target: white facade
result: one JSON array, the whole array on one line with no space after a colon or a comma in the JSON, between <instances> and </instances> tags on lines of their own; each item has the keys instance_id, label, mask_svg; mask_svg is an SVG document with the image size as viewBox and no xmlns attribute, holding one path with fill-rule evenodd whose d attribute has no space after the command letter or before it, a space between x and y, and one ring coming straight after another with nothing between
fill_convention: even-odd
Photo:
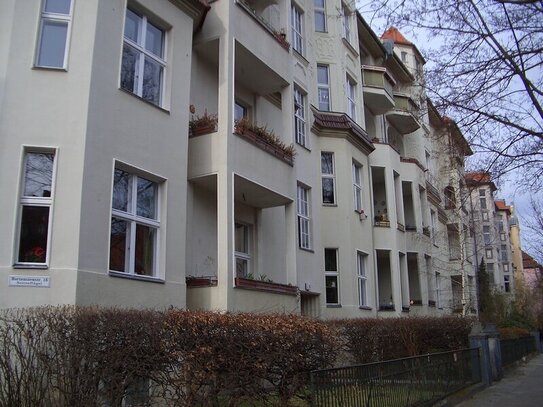
<instances>
[{"instance_id":1,"label":"white facade","mask_svg":"<svg viewBox=\"0 0 543 407\"><path fill-rule=\"evenodd\" d=\"M354 2L219 0L208 8L198 1L96 1L65 0L69 10L48 10L44 1L10 2L1 5L0 68L0 176L2 215L0 219L0 307L66 303L245 311L282 311L324 318L443 314L455 311L476 312L472 242L461 196L464 156L472 153L456 127L433 108L421 89L423 58L413 45L402 40L385 46L356 11ZM216 127L202 134L189 130L189 120L216 115ZM9 277L50 277L46 287L20 287ZM28 192L36 171L48 180L38 195ZM58 29L52 45L48 44L49 23ZM295 148L294 160L278 143ZM234 123L253 123L252 132ZM37 215L48 213L48 224Z\"/></svg>"}]
</instances>

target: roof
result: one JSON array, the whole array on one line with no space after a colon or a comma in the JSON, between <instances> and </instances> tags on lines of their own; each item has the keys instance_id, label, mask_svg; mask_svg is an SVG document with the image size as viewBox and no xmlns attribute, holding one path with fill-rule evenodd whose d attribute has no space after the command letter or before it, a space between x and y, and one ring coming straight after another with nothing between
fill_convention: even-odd
<instances>
[{"instance_id":1,"label":"roof","mask_svg":"<svg viewBox=\"0 0 543 407\"><path fill-rule=\"evenodd\" d=\"M531 256L527 253L523 251L522 252L523 269L536 269L538 268L543 269L543 266L542 266Z\"/></svg>"},{"instance_id":2,"label":"roof","mask_svg":"<svg viewBox=\"0 0 543 407\"><path fill-rule=\"evenodd\" d=\"M415 45L404 37L402 33L401 33L396 27L392 26L386 30L381 36L381 40L392 40L396 44L404 45L412 47L420 60L424 63L426 63L425 59Z\"/></svg>"},{"instance_id":3,"label":"roof","mask_svg":"<svg viewBox=\"0 0 543 407\"><path fill-rule=\"evenodd\" d=\"M495 205L497 210L503 211L507 211L510 216L511 214L511 207L508 205L506 205L505 200L495 200Z\"/></svg>"},{"instance_id":4,"label":"roof","mask_svg":"<svg viewBox=\"0 0 543 407\"><path fill-rule=\"evenodd\" d=\"M413 44L405 38L401 32L396 28L396 27L392 26L384 32L381 37L383 39L387 39L392 40L396 43L406 45L412 46Z\"/></svg>"}]
</instances>

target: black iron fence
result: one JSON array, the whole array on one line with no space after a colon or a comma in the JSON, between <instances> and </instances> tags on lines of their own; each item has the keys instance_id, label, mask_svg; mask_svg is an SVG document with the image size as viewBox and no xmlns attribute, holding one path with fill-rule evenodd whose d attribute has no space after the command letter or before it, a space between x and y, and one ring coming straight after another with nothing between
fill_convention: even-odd
<instances>
[{"instance_id":1,"label":"black iron fence","mask_svg":"<svg viewBox=\"0 0 543 407\"><path fill-rule=\"evenodd\" d=\"M506 367L514 362L519 360L523 357L531 353L536 352L536 342L533 336L520 337L522 338L501 340L500 342L502 366Z\"/></svg>"},{"instance_id":2,"label":"black iron fence","mask_svg":"<svg viewBox=\"0 0 543 407\"><path fill-rule=\"evenodd\" d=\"M319 370L311 372L311 380L312 396L311 405L315 407L376 407L421 406L430 405L463 388L481 381L479 352L478 348L466 349L354 366L341 368Z\"/></svg>"}]
</instances>

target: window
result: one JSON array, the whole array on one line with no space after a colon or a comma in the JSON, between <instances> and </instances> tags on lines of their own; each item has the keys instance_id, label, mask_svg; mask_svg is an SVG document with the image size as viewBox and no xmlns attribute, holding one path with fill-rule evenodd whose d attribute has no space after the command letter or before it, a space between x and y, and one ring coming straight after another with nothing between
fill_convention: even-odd
<instances>
[{"instance_id":1,"label":"window","mask_svg":"<svg viewBox=\"0 0 543 407\"><path fill-rule=\"evenodd\" d=\"M403 51L401 53L401 60L403 63L407 63L407 52Z\"/></svg>"},{"instance_id":2,"label":"window","mask_svg":"<svg viewBox=\"0 0 543 407\"><path fill-rule=\"evenodd\" d=\"M55 154L51 152L29 152L24 155L24 176L20 201L20 217L17 260L17 264L47 264L49 259L50 226L52 200L54 185L54 174Z\"/></svg>"},{"instance_id":3,"label":"window","mask_svg":"<svg viewBox=\"0 0 543 407\"><path fill-rule=\"evenodd\" d=\"M504 272L509 272L509 265L507 264L503 264L503 268Z\"/></svg>"},{"instance_id":4,"label":"window","mask_svg":"<svg viewBox=\"0 0 543 407\"><path fill-rule=\"evenodd\" d=\"M357 252L357 268L358 284L359 306L368 306L367 297L367 293L366 284L367 280L366 269L366 264L367 254L361 252Z\"/></svg>"},{"instance_id":5,"label":"window","mask_svg":"<svg viewBox=\"0 0 543 407\"><path fill-rule=\"evenodd\" d=\"M320 32L326 32L326 19L325 4L325 0L315 0L314 2L315 24L315 31Z\"/></svg>"},{"instance_id":6,"label":"window","mask_svg":"<svg viewBox=\"0 0 543 407\"><path fill-rule=\"evenodd\" d=\"M166 66L164 56L165 32L148 21L147 17L127 8L125 22L121 74L120 84L121 88L130 92L157 106L162 106L164 73Z\"/></svg>"},{"instance_id":7,"label":"window","mask_svg":"<svg viewBox=\"0 0 543 407\"><path fill-rule=\"evenodd\" d=\"M156 277L158 260L157 255L158 236L160 227L158 201L159 203L159 189L157 183L143 177L137 176L120 169L115 169L114 174L110 244L110 260L109 267L110 271L142 276Z\"/></svg>"},{"instance_id":8,"label":"window","mask_svg":"<svg viewBox=\"0 0 543 407\"><path fill-rule=\"evenodd\" d=\"M484 189L480 189L479 191L480 201L480 208L484 210L488 209L487 208L486 197L486 193Z\"/></svg>"},{"instance_id":9,"label":"window","mask_svg":"<svg viewBox=\"0 0 543 407\"><path fill-rule=\"evenodd\" d=\"M317 65L318 96L319 110L324 111L330 111L330 96L329 67L326 65Z\"/></svg>"},{"instance_id":10,"label":"window","mask_svg":"<svg viewBox=\"0 0 543 407\"><path fill-rule=\"evenodd\" d=\"M508 261L507 250L507 246L505 245L501 245L501 260L504 262Z\"/></svg>"},{"instance_id":11,"label":"window","mask_svg":"<svg viewBox=\"0 0 543 407\"><path fill-rule=\"evenodd\" d=\"M234 121L236 122L242 119L247 117L247 108L243 105L236 101L235 103L234 110Z\"/></svg>"},{"instance_id":12,"label":"window","mask_svg":"<svg viewBox=\"0 0 543 407\"><path fill-rule=\"evenodd\" d=\"M356 121L356 83L347 75L346 82L347 104L347 112L352 119Z\"/></svg>"},{"instance_id":13,"label":"window","mask_svg":"<svg viewBox=\"0 0 543 407\"><path fill-rule=\"evenodd\" d=\"M487 211L483 211L482 214L482 219L483 221L487 221L489 220L489 216ZM485 203L486 205L486 201L485 199ZM483 199L482 197L481 199Z\"/></svg>"},{"instance_id":14,"label":"window","mask_svg":"<svg viewBox=\"0 0 543 407\"><path fill-rule=\"evenodd\" d=\"M292 43L293 49L303 56L303 13L296 5L292 4L291 24L292 26Z\"/></svg>"},{"instance_id":15,"label":"window","mask_svg":"<svg viewBox=\"0 0 543 407\"><path fill-rule=\"evenodd\" d=\"M336 203L335 198L335 187L334 162L334 154L330 152L321 152L321 163L322 185L322 194L323 204L328 204L332 205Z\"/></svg>"},{"instance_id":16,"label":"window","mask_svg":"<svg viewBox=\"0 0 543 407\"><path fill-rule=\"evenodd\" d=\"M437 245L436 226L436 213L434 210L430 210L431 231L432 243L435 245Z\"/></svg>"},{"instance_id":17,"label":"window","mask_svg":"<svg viewBox=\"0 0 543 407\"><path fill-rule=\"evenodd\" d=\"M235 223L235 247L234 249L235 253L236 277L247 278L251 272L250 269L250 262L251 258L250 251L250 233L249 226L244 224L239 223Z\"/></svg>"},{"instance_id":18,"label":"window","mask_svg":"<svg viewBox=\"0 0 543 407\"><path fill-rule=\"evenodd\" d=\"M362 190L361 171L362 167L360 165L353 161L352 166L353 187L354 205L354 211L361 213L362 211Z\"/></svg>"},{"instance_id":19,"label":"window","mask_svg":"<svg viewBox=\"0 0 543 407\"><path fill-rule=\"evenodd\" d=\"M508 276L504 276L504 289L507 293L511 292L510 283L510 277Z\"/></svg>"},{"instance_id":20,"label":"window","mask_svg":"<svg viewBox=\"0 0 543 407\"><path fill-rule=\"evenodd\" d=\"M483 232L484 244L486 245L490 245L491 241L490 228L490 226L483 226Z\"/></svg>"},{"instance_id":21,"label":"window","mask_svg":"<svg viewBox=\"0 0 543 407\"><path fill-rule=\"evenodd\" d=\"M36 56L35 65L39 67L56 68L65 69L67 65L67 58L71 25L72 9L73 5L71 0L44 0L42 8Z\"/></svg>"},{"instance_id":22,"label":"window","mask_svg":"<svg viewBox=\"0 0 543 407\"><path fill-rule=\"evenodd\" d=\"M349 43L350 41L351 34L350 17L350 12L346 5L342 3L341 10L341 14L343 29L343 36Z\"/></svg>"},{"instance_id":23,"label":"window","mask_svg":"<svg viewBox=\"0 0 543 407\"><path fill-rule=\"evenodd\" d=\"M439 272L435 272L436 296L435 294L436 302L437 309L438 308L442 308L441 299L441 277Z\"/></svg>"},{"instance_id":24,"label":"window","mask_svg":"<svg viewBox=\"0 0 543 407\"><path fill-rule=\"evenodd\" d=\"M309 188L303 187L305 186L298 185L297 190L297 207L298 227L298 231L299 247L305 249L311 249L310 221Z\"/></svg>"},{"instance_id":25,"label":"window","mask_svg":"<svg viewBox=\"0 0 543 407\"><path fill-rule=\"evenodd\" d=\"M492 259L493 257L493 250L491 248L487 248L486 250L485 248L485 255L487 259Z\"/></svg>"},{"instance_id":26,"label":"window","mask_svg":"<svg viewBox=\"0 0 543 407\"><path fill-rule=\"evenodd\" d=\"M325 263L325 272L326 294L326 305L339 305L339 289L338 285L339 281L338 262L337 253L337 249L326 248L324 249Z\"/></svg>"},{"instance_id":27,"label":"window","mask_svg":"<svg viewBox=\"0 0 543 407\"><path fill-rule=\"evenodd\" d=\"M506 241L506 237L505 233L500 233L500 240L502 241Z\"/></svg>"},{"instance_id":28,"label":"window","mask_svg":"<svg viewBox=\"0 0 543 407\"><path fill-rule=\"evenodd\" d=\"M305 96L298 88L294 88L294 102L295 110L294 114L295 130L295 134L296 142L302 146L307 147L308 145L306 137L306 117L305 113L306 105Z\"/></svg>"}]
</instances>

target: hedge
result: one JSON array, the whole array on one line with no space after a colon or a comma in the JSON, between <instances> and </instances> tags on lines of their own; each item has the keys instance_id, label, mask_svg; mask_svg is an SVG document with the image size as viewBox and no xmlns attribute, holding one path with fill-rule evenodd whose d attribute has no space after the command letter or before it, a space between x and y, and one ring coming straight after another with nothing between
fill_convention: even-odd
<instances>
[{"instance_id":1,"label":"hedge","mask_svg":"<svg viewBox=\"0 0 543 407\"><path fill-rule=\"evenodd\" d=\"M194 312L171 309L165 312L96 308L82 308L63 306L0 311L0 405L28 407L37 405L72 406L121 405L122 401L139 406L161 404L172 406L236 406L248 401L286 405L308 385L309 370L330 366L335 360L338 347L337 339L325 324L291 315L270 315Z\"/></svg>"}]
</instances>

